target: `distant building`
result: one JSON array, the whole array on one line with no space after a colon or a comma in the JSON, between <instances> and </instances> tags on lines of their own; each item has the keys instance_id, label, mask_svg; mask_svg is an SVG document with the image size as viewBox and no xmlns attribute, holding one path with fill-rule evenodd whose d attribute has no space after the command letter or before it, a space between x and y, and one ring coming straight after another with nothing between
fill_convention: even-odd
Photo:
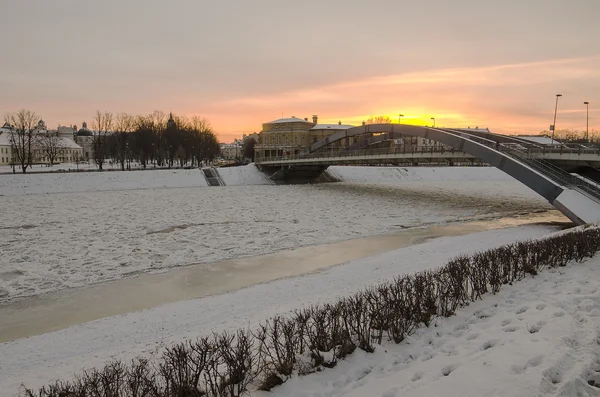
<instances>
[{"instance_id":1,"label":"distant building","mask_svg":"<svg viewBox=\"0 0 600 397\"><path fill-rule=\"evenodd\" d=\"M312 144L340 131L346 130L356 126L344 124L340 121L336 124L319 124L317 115L312 115L312 122L306 118L302 119L294 117L278 119L264 124L260 134L258 143L255 147L255 158L264 158L296 155L309 151ZM374 144L371 148L388 148L392 150L407 150L438 149L444 147L441 143L425 138L404 136L397 139L387 140ZM362 148L370 137L376 136L377 132L351 137L331 144L332 149L351 148Z\"/></svg>"},{"instance_id":2,"label":"distant building","mask_svg":"<svg viewBox=\"0 0 600 397\"><path fill-rule=\"evenodd\" d=\"M93 144L94 133L87 127L87 123L84 121L82 124L82 128L77 131L74 136L74 139L77 144L82 147L82 160L88 161L94 159Z\"/></svg>"},{"instance_id":3,"label":"distant building","mask_svg":"<svg viewBox=\"0 0 600 397\"><path fill-rule=\"evenodd\" d=\"M239 159L242 155L243 145L241 140L235 139L233 143L228 144L222 143L220 144L221 158L225 160L234 160Z\"/></svg>"},{"instance_id":4,"label":"distant building","mask_svg":"<svg viewBox=\"0 0 600 397\"><path fill-rule=\"evenodd\" d=\"M12 164L11 157L12 159L12 148L10 140L11 134L10 136L10 131L11 127L6 122L1 129L0 127L0 165L8 165Z\"/></svg>"},{"instance_id":5,"label":"distant building","mask_svg":"<svg viewBox=\"0 0 600 397\"><path fill-rule=\"evenodd\" d=\"M318 124L318 115L313 115L311 123L307 118L301 119L294 116L275 120L263 124L258 143L255 147L255 158L259 159L261 158L276 157L290 155L296 155L309 150L311 144L320 140L341 130L345 130L354 127L351 125L345 125L340 122L337 124Z\"/></svg>"},{"instance_id":6,"label":"distant building","mask_svg":"<svg viewBox=\"0 0 600 397\"><path fill-rule=\"evenodd\" d=\"M46 152L45 145L49 142L43 137L55 136L56 138L52 143L55 147L57 157L53 160L57 163L72 163L80 160L83 152L82 147L77 144L73 139L75 131L73 127L60 126L55 130L48 130L44 121L40 120L35 131L37 136L35 142L35 147L33 151L33 164L48 164L50 161Z\"/></svg>"},{"instance_id":7,"label":"distant building","mask_svg":"<svg viewBox=\"0 0 600 397\"><path fill-rule=\"evenodd\" d=\"M49 162L46 152L44 148L47 143L44 138L50 136L55 136L53 143L56 149L56 162L73 162L79 159L82 153L82 148L72 140L74 131L72 127L59 126L57 130L48 130L44 121L40 119L34 131L34 137L32 147L32 164L45 164ZM12 128L9 124L5 124L0 130L0 165L11 165L17 160L13 157Z\"/></svg>"}]
</instances>

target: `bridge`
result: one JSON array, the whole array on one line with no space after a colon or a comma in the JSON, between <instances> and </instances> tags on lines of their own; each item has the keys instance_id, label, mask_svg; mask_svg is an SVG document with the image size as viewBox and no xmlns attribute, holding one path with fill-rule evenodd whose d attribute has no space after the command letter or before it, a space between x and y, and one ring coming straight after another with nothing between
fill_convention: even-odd
<instances>
[{"instance_id":1,"label":"bridge","mask_svg":"<svg viewBox=\"0 0 600 397\"><path fill-rule=\"evenodd\" d=\"M600 185L569 173L566 169L584 166L596 168L600 165L600 149L574 149L535 144L519 138L495 134L482 130L437 128L398 124L375 124L355 127L340 131L312 144L308 152L299 155L257 159L255 164L274 179L292 180L298 178L309 178L319 176L329 165L344 164L365 164L447 163L483 162L501 170L538 193L575 223L580 224L600 222ZM387 140L402 138L406 136L419 137L432 140L454 149L439 148L428 150L419 149L413 150L367 149ZM358 139L357 143L350 145L351 138Z\"/></svg>"}]
</instances>

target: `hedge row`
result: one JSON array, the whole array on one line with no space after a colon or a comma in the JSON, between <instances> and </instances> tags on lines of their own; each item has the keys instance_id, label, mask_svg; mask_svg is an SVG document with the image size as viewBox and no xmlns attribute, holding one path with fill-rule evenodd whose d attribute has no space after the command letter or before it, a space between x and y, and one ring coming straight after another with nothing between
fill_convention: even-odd
<instances>
[{"instance_id":1,"label":"hedge row","mask_svg":"<svg viewBox=\"0 0 600 397\"><path fill-rule=\"evenodd\" d=\"M268 390L284 382L294 374L307 374L325 367L331 367L357 348L372 353L376 346L388 341L399 343L421 326L429 326L434 318L451 316L459 308L479 299L488 292L497 293L504 284L510 284L548 268L564 266L571 260L580 261L597 253L600 249L600 228L587 228L539 240L521 242L454 259L441 268L398 277L392 281L371 287L331 304L320 305L297 311L287 316L268 319L255 330L239 330L234 333L225 332L178 344L166 349L158 360L136 359L129 363L114 361L99 369L86 370L71 381L58 381L37 391L23 388L27 396L53 397L90 396L100 397L139 396L240 396L252 388Z\"/></svg>"}]
</instances>

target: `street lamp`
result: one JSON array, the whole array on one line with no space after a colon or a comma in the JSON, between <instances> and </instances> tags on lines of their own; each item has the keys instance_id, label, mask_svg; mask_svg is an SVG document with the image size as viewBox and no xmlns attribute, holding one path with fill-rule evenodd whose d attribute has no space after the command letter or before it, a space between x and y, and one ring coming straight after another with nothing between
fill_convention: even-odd
<instances>
[{"instance_id":1,"label":"street lamp","mask_svg":"<svg viewBox=\"0 0 600 397\"><path fill-rule=\"evenodd\" d=\"M401 122L401 118L405 116L403 114L399 114L399 120L398 124L402 123Z\"/></svg>"},{"instance_id":2,"label":"street lamp","mask_svg":"<svg viewBox=\"0 0 600 397\"><path fill-rule=\"evenodd\" d=\"M563 95L561 94L556 94L556 100L554 116L554 121L552 127L552 139L551 143L553 146L554 142L554 136L556 128L556 121L557 111L558 99Z\"/></svg>"},{"instance_id":3,"label":"street lamp","mask_svg":"<svg viewBox=\"0 0 600 397\"><path fill-rule=\"evenodd\" d=\"M435 124L436 120L435 117L431 117L431 120L433 120L433 127L435 128L436 125Z\"/></svg>"},{"instance_id":4,"label":"street lamp","mask_svg":"<svg viewBox=\"0 0 600 397\"><path fill-rule=\"evenodd\" d=\"M586 106L586 142L589 143L589 103L590 102L586 101L584 103Z\"/></svg>"}]
</instances>

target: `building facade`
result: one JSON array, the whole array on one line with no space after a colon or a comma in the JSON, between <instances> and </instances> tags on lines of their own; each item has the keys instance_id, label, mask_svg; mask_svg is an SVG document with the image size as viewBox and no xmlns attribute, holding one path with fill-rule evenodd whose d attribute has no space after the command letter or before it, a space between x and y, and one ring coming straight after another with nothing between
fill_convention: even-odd
<instances>
[{"instance_id":1,"label":"building facade","mask_svg":"<svg viewBox=\"0 0 600 397\"><path fill-rule=\"evenodd\" d=\"M262 129L259 135L258 143L255 147L255 158L259 159L272 157L291 156L307 152L312 144L328 136L341 130L345 130L354 126L350 125L345 125L340 122L337 124L318 124L318 115L313 115L312 120L304 119L293 116L289 118L283 118L262 124Z\"/></svg>"},{"instance_id":2,"label":"building facade","mask_svg":"<svg viewBox=\"0 0 600 397\"><path fill-rule=\"evenodd\" d=\"M32 164L45 164L49 163L48 151L51 150L55 154L54 163L74 162L80 160L83 152L82 148L73 141L74 132L73 127L59 126L57 130L48 130L43 120L39 120L33 135L32 148ZM13 165L17 160L13 157L12 127L6 124L0 129L0 165Z\"/></svg>"},{"instance_id":3,"label":"building facade","mask_svg":"<svg viewBox=\"0 0 600 397\"><path fill-rule=\"evenodd\" d=\"M222 159L227 160L234 160L239 159L242 155L243 150L241 141L235 139L233 143L227 144L223 143L219 144L220 148L220 155Z\"/></svg>"},{"instance_id":4,"label":"building facade","mask_svg":"<svg viewBox=\"0 0 600 397\"><path fill-rule=\"evenodd\" d=\"M11 135L10 134L10 127L8 124L4 124L4 125L0 130L0 165L12 165L12 148L10 140Z\"/></svg>"},{"instance_id":5,"label":"building facade","mask_svg":"<svg viewBox=\"0 0 600 397\"><path fill-rule=\"evenodd\" d=\"M92 131L87 127L87 123L84 121L82 124L82 128L77 131L74 135L73 139L82 149L82 161L89 161L94 159L93 143L94 135Z\"/></svg>"}]
</instances>

